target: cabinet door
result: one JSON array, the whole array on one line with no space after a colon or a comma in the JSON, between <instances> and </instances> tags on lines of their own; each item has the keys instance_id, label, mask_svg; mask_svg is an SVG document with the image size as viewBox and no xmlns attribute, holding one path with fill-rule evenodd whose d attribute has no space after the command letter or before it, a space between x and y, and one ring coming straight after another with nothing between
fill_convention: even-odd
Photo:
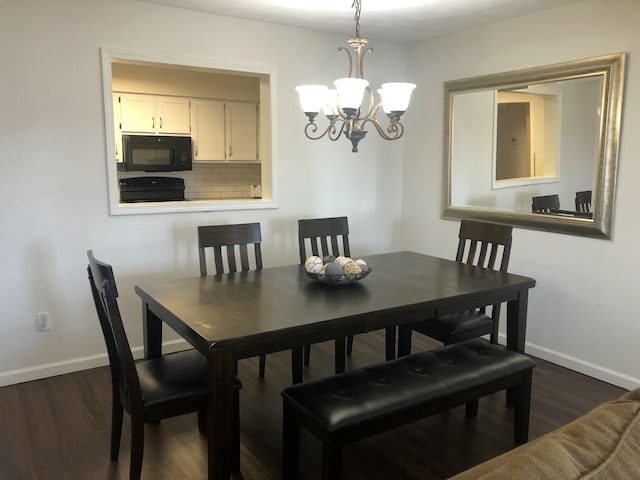
<instances>
[{"instance_id":1,"label":"cabinet door","mask_svg":"<svg viewBox=\"0 0 640 480\"><path fill-rule=\"evenodd\" d=\"M227 102L225 111L226 125L227 161L258 161L257 140L258 127L257 116L257 105L249 103Z\"/></svg>"},{"instance_id":2,"label":"cabinet door","mask_svg":"<svg viewBox=\"0 0 640 480\"><path fill-rule=\"evenodd\" d=\"M205 100L192 100L191 108L192 139L194 146L194 161L225 161L225 147L224 102Z\"/></svg>"},{"instance_id":3,"label":"cabinet door","mask_svg":"<svg viewBox=\"0 0 640 480\"><path fill-rule=\"evenodd\" d=\"M156 97L156 124L157 132L163 134L184 134L188 135L191 133L190 124L190 116L189 99L181 97L162 97Z\"/></svg>"},{"instance_id":4,"label":"cabinet door","mask_svg":"<svg viewBox=\"0 0 640 480\"><path fill-rule=\"evenodd\" d=\"M137 94L119 94L120 99L121 121L121 128L123 132L140 133L156 133L156 113L155 96L151 95Z\"/></svg>"},{"instance_id":5,"label":"cabinet door","mask_svg":"<svg viewBox=\"0 0 640 480\"><path fill-rule=\"evenodd\" d=\"M122 133L121 126L120 103L120 98L118 94L113 94L113 106L114 126L115 148L115 158L117 163L123 162L122 147Z\"/></svg>"}]
</instances>

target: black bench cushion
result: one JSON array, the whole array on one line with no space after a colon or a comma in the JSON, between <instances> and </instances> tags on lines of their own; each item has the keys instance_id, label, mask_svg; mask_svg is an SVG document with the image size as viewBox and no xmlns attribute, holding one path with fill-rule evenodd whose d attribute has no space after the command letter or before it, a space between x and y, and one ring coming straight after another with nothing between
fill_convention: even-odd
<instances>
[{"instance_id":1,"label":"black bench cushion","mask_svg":"<svg viewBox=\"0 0 640 480\"><path fill-rule=\"evenodd\" d=\"M332 432L377 419L395 412L477 387L498 379L525 371L535 366L534 361L524 355L509 350L499 345L493 345L479 338L411 355L395 360L355 370L331 377L289 387L282 392L283 397L297 405L302 411L318 422L323 429Z\"/></svg>"}]
</instances>

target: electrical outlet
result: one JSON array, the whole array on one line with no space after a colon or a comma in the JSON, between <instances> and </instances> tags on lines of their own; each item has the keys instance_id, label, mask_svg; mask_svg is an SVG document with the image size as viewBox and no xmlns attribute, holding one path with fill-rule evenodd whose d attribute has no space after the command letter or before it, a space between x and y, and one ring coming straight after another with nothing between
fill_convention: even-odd
<instances>
[{"instance_id":1,"label":"electrical outlet","mask_svg":"<svg viewBox=\"0 0 640 480\"><path fill-rule=\"evenodd\" d=\"M49 312L40 312L36 314L36 327L39 332L50 331L51 329L51 321Z\"/></svg>"}]
</instances>

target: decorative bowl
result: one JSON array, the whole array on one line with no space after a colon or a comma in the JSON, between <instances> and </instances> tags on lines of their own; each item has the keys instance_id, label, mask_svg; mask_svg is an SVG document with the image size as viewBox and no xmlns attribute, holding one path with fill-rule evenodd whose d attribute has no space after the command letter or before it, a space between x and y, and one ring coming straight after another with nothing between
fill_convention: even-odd
<instances>
[{"instance_id":1,"label":"decorative bowl","mask_svg":"<svg viewBox=\"0 0 640 480\"><path fill-rule=\"evenodd\" d=\"M371 268L367 267L357 274L344 274L332 275L318 274L304 271L309 277L318 282L321 283L333 285L345 285L357 282L367 276L371 272Z\"/></svg>"}]
</instances>

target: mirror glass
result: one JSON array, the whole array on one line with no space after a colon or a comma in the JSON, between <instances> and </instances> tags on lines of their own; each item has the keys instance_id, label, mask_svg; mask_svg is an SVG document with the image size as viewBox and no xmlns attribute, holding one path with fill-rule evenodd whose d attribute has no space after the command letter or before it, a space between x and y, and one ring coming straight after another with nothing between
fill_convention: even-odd
<instances>
[{"instance_id":1,"label":"mirror glass","mask_svg":"<svg viewBox=\"0 0 640 480\"><path fill-rule=\"evenodd\" d=\"M466 218L571 234L610 238L620 122L625 54L616 54L529 69L445 82L445 192L443 218Z\"/></svg>"}]
</instances>

